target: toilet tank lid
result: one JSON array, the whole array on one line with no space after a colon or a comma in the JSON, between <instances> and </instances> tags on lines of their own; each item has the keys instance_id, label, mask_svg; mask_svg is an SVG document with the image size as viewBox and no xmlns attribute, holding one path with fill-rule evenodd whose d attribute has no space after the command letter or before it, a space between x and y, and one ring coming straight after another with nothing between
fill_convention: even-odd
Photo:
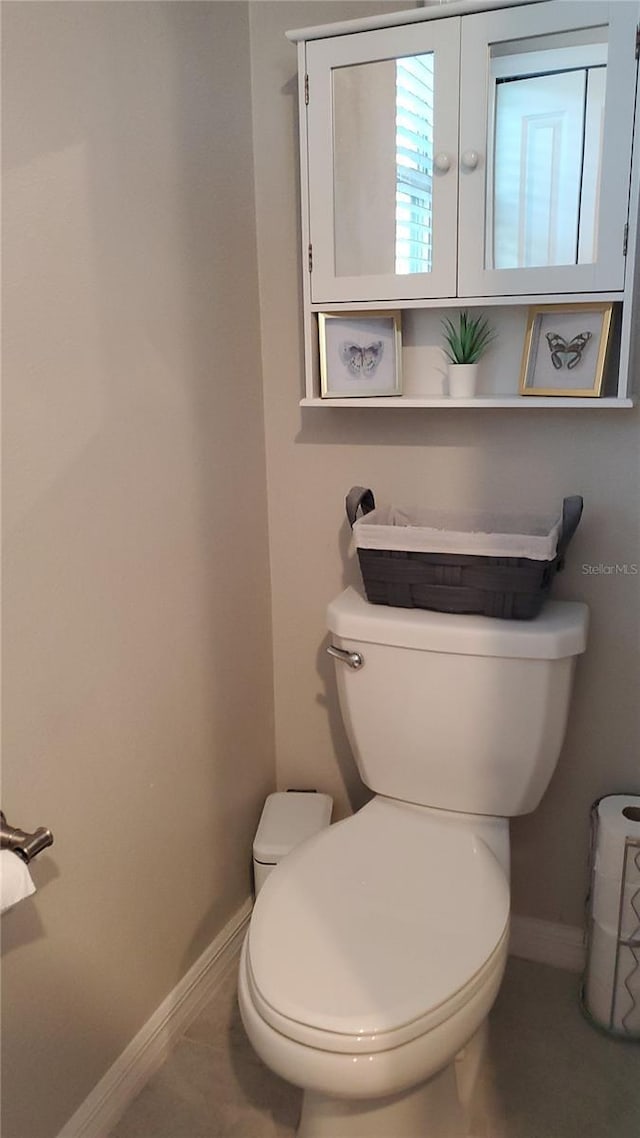
<instances>
[{"instance_id":1,"label":"toilet tank lid","mask_svg":"<svg viewBox=\"0 0 640 1138\"><path fill-rule=\"evenodd\" d=\"M580 654L585 651L589 611L583 602L547 601L539 615L530 621L496 619L483 616L450 614L421 609L408 609L369 604L354 587L349 587L329 604L327 612L328 629L342 639L444 653L508 658L557 659Z\"/></svg>"}]
</instances>

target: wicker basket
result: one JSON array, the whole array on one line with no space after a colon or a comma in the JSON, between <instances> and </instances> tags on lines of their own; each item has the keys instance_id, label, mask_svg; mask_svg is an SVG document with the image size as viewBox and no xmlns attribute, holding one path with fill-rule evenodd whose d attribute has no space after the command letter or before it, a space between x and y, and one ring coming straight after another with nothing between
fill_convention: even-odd
<instances>
[{"instance_id":1,"label":"wicker basket","mask_svg":"<svg viewBox=\"0 0 640 1138\"><path fill-rule=\"evenodd\" d=\"M502 619L529 620L537 615L548 595L556 572L563 568L565 551L580 521L584 501L578 496L565 498L561 517L554 521L483 514L447 515L440 511L376 510L372 490L353 486L346 499L347 516L353 531L368 602L406 608L421 608L450 613L482 615Z\"/></svg>"}]
</instances>

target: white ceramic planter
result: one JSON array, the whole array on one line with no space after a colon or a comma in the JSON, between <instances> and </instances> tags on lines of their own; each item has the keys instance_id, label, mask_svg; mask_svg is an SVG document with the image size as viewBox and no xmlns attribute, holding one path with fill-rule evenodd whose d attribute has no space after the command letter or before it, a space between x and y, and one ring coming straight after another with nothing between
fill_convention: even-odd
<instances>
[{"instance_id":1,"label":"white ceramic planter","mask_svg":"<svg viewBox=\"0 0 640 1138\"><path fill-rule=\"evenodd\" d=\"M469 398L474 396L476 392L478 371L479 363L463 364L457 364L449 363L448 373L449 381L449 396L456 398Z\"/></svg>"}]
</instances>

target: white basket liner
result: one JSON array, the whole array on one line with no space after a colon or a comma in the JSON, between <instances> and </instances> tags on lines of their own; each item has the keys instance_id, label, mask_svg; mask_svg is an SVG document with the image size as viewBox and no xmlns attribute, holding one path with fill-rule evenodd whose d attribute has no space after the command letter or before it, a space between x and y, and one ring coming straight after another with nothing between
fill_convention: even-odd
<instances>
[{"instance_id":1,"label":"white basket liner","mask_svg":"<svg viewBox=\"0 0 640 1138\"><path fill-rule=\"evenodd\" d=\"M552 561L555 557L563 520L527 515L510 515L488 512L462 512L419 508L407 510L390 506L377 508L354 522L353 531L356 548L414 552L525 558L538 561Z\"/></svg>"}]
</instances>

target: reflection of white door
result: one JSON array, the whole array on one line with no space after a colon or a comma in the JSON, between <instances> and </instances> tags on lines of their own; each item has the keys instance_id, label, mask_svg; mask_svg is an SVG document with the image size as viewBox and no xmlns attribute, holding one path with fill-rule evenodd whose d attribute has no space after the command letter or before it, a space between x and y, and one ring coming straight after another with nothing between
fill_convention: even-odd
<instances>
[{"instance_id":1,"label":"reflection of white door","mask_svg":"<svg viewBox=\"0 0 640 1138\"><path fill-rule=\"evenodd\" d=\"M493 267L498 269L584 263L594 260L602 124L606 79L605 67L522 78L496 85L494 172Z\"/></svg>"},{"instance_id":2,"label":"reflection of white door","mask_svg":"<svg viewBox=\"0 0 640 1138\"><path fill-rule=\"evenodd\" d=\"M577 71L553 75L532 77L499 84L496 91L494 188L494 268L507 268L573 264L577 261L586 71Z\"/></svg>"}]
</instances>

